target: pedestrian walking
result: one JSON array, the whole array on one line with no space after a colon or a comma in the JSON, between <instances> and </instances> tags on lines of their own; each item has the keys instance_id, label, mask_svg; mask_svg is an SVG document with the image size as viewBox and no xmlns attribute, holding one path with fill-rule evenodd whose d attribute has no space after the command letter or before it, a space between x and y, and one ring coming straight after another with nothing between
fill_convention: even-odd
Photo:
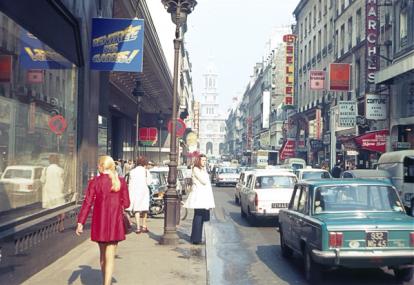
<instances>
[{"instance_id":1,"label":"pedestrian walking","mask_svg":"<svg viewBox=\"0 0 414 285\"><path fill-rule=\"evenodd\" d=\"M149 209L150 195L149 186L152 182L152 178L151 174L148 169L148 162L145 157L142 156L137 159L137 167L129 171L129 195L131 203L129 208L125 210L130 212L135 216L136 222L136 233L139 234L142 232L146 233L149 231L147 225L147 217Z\"/></svg>"},{"instance_id":2,"label":"pedestrian walking","mask_svg":"<svg viewBox=\"0 0 414 285\"><path fill-rule=\"evenodd\" d=\"M340 161L338 161L338 163L332 168L331 173L333 178L340 178L340 177L342 170L340 166Z\"/></svg>"},{"instance_id":3,"label":"pedestrian walking","mask_svg":"<svg viewBox=\"0 0 414 285\"><path fill-rule=\"evenodd\" d=\"M119 241L125 240L125 235L126 229L123 220L123 213L125 208L129 207L130 202L128 192L127 185L124 179L119 177L116 171L114 160L108 156L103 156L99 158L98 168L99 170L99 175L90 180L88 186L85 199L79 214L76 232L78 236L83 232L83 226L93 205L93 209L91 227L91 240L98 243L100 252L100 263L103 280L103 285L110 285L114 268L115 255L117 246Z\"/></svg>"},{"instance_id":4,"label":"pedestrian walking","mask_svg":"<svg viewBox=\"0 0 414 285\"><path fill-rule=\"evenodd\" d=\"M115 163L115 168L118 175L118 177L123 177L123 170L121 164L121 163L122 162L118 161L113 162Z\"/></svg>"},{"instance_id":5,"label":"pedestrian walking","mask_svg":"<svg viewBox=\"0 0 414 285\"><path fill-rule=\"evenodd\" d=\"M200 154L196 159L194 163L194 167L192 169L192 190L183 206L187 208L191 208L194 209L194 216L192 225L191 240L192 244L200 244L202 241L203 223L210 220L210 209L215 208L214 198L211 184L208 173L206 169L207 159L206 155Z\"/></svg>"}]
</instances>

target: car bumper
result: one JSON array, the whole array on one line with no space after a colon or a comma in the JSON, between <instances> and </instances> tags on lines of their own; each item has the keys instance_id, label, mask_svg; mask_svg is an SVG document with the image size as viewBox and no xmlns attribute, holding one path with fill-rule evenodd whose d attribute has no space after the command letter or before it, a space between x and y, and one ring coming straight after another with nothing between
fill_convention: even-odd
<instances>
[{"instance_id":1,"label":"car bumper","mask_svg":"<svg viewBox=\"0 0 414 285\"><path fill-rule=\"evenodd\" d=\"M357 267L355 268L366 267L394 266L409 265L414 264L414 250L382 250L360 251L342 251L338 249L330 251L322 251L314 249L312 252L314 261L321 264L334 266Z\"/></svg>"},{"instance_id":2,"label":"car bumper","mask_svg":"<svg viewBox=\"0 0 414 285\"><path fill-rule=\"evenodd\" d=\"M253 211L252 210L251 215L256 217L259 218L264 218L262 219L269 218L277 218L279 216L279 212L257 212Z\"/></svg>"}]
</instances>

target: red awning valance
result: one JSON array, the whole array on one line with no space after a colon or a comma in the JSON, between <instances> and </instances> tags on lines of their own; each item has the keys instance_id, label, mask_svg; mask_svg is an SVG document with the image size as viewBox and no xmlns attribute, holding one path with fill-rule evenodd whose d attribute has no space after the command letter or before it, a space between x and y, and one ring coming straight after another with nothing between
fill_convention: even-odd
<instances>
[{"instance_id":1,"label":"red awning valance","mask_svg":"<svg viewBox=\"0 0 414 285\"><path fill-rule=\"evenodd\" d=\"M371 151L384 153L386 150L386 143L389 132L388 130L378 130L380 131L375 131L363 134L354 138L354 140L356 144L359 148Z\"/></svg>"}]
</instances>

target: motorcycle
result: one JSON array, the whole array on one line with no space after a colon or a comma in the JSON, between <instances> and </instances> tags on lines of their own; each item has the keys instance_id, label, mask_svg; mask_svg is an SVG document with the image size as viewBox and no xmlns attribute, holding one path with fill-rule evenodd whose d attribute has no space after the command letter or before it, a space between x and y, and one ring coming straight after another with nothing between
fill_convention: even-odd
<instances>
[{"instance_id":1,"label":"motorcycle","mask_svg":"<svg viewBox=\"0 0 414 285\"><path fill-rule=\"evenodd\" d=\"M161 192L153 186L150 186L150 200L149 213L151 216L155 216L163 213L164 211L164 192Z\"/></svg>"}]
</instances>

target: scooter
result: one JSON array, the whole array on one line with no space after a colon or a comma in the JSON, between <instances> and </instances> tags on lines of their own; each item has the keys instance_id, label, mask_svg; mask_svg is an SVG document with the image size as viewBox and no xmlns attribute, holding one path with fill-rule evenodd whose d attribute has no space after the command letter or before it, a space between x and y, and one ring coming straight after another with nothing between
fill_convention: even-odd
<instances>
[{"instance_id":1,"label":"scooter","mask_svg":"<svg viewBox=\"0 0 414 285\"><path fill-rule=\"evenodd\" d=\"M164 211L164 192L157 191L159 190L152 186L150 186L150 200L149 213L151 216L155 216L163 213Z\"/></svg>"}]
</instances>

